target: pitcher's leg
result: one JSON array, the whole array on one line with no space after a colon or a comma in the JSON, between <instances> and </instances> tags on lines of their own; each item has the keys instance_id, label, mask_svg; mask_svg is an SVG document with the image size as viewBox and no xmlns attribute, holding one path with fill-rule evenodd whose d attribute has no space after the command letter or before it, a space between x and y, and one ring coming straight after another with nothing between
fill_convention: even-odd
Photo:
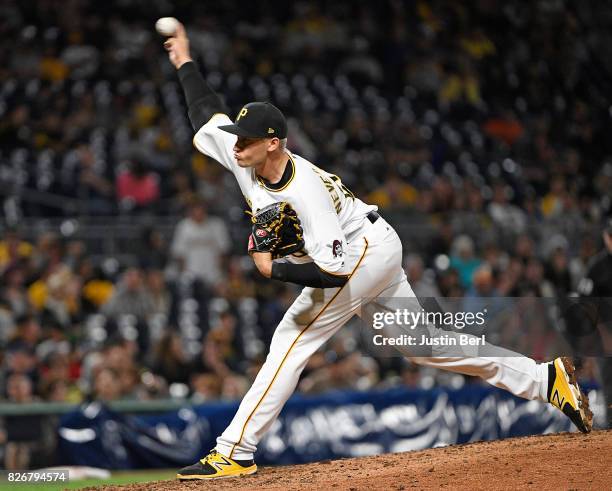
<instances>
[{"instance_id":1,"label":"pitcher's leg","mask_svg":"<svg viewBox=\"0 0 612 491\"><path fill-rule=\"evenodd\" d=\"M436 357L410 357L411 361L420 365L433 367L470 376L477 376L494 386L507 390L513 394L526 399L547 401L548 365L537 363L533 359L523 356L514 357L450 357L446 358Z\"/></svg>"},{"instance_id":2,"label":"pitcher's leg","mask_svg":"<svg viewBox=\"0 0 612 491\"><path fill-rule=\"evenodd\" d=\"M237 412L229 426L217 440L216 451L233 459L242 460L252 459L258 443L277 417L285 403L294 391L301 373L312 354L355 314L356 306L353 310L327 324L319 322L304 325L296 324L291 315L286 315L274 334L270 347L270 352L251 387L243 399Z\"/></svg>"},{"instance_id":3,"label":"pitcher's leg","mask_svg":"<svg viewBox=\"0 0 612 491\"><path fill-rule=\"evenodd\" d=\"M351 262L355 266L348 282L340 289L318 289L306 288L290 308L273 336L269 354L253 385L243 400L231 424L217 440L216 451L233 459L246 460L251 458L261 438L277 417L286 401L294 391L302 371L311 355L323 344L361 308L364 297L371 297L373 289L377 293L385 288L388 283L389 270L393 265L390 261L390 256L399 263L401 256L401 245L398 240L393 242L391 248L385 247L385 255L380 251L387 243L375 240L371 247L366 239L349 248ZM394 235L386 231L390 241Z\"/></svg>"},{"instance_id":4,"label":"pitcher's leg","mask_svg":"<svg viewBox=\"0 0 612 491\"><path fill-rule=\"evenodd\" d=\"M350 254L355 256L353 272L348 282L340 289L321 289L305 288L287 312L276 330L271 343L269 354L254 383L242 401L236 415L227 429L217 440L216 450L222 454L238 460L250 460L258 443L280 412L286 401L294 391L302 371L311 355L356 313L361 306L363 298L372 286L384 281L384 269L378 266L375 254L368 254L368 242L349 249Z\"/></svg>"},{"instance_id":5,"label":"pitcher's leg","mask_svg":"<svg viewBox=\"0 0 612 491\"><path fill-rule=\"evenodd\" d=\"M409 346L397 346L399 351L417 364L434 367L466 375L477 376L493 385L504 389L523 398L547 401L548 377L548 365L538 363L532 359L506 349L489 345L486 351L487 356L478 356L478 349L473 347L466 347L466 356L454 356L457 350L453 351L446 351L442 347L439 356L435 356L436 351L434 347L433 356L423 356ZM376 309L386 310L400 308L407 305L421 310L410 285L402 271L393 285L388 288L374 301ZM426 336L433 337L437 336L436 330L445 337L457 337L457 333L429 328ZM473 351L476 355L470 356L469 351Z\"/></svg>"}]
</instances>

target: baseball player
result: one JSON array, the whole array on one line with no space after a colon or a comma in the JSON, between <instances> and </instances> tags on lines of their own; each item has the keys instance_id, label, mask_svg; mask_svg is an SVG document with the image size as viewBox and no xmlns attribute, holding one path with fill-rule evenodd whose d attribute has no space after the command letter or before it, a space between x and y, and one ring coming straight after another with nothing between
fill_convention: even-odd
<instances>
[{"instance_id":1,"label":"baseball player","mask_svg":"<svg viewBox=\"0 0 612 491\"><path fill-rule=\"evenodd\" d=\"M396 232L377 212L377 208L360 201L342 184L341 180L286 149L287 125L282 112L269 102L254 102L244 105L232 123L220 98L207 84L190 56L189 43L183 26L179 25L177 31L164 44L171 62L175 67L187 101L189 118L196 133L193 141L197 150L216 160L234 175L245 198L254 213L276 203L288 203L299 219L303 233L301 252L280 260L273 260L272 249L266 249L267 232L254 225L249 242L249 251L258 269L265 277L303 285L304 289L288 310L274 333L268 355L252 386L243 399L232 422L218 439L215 449L195 464L178 471L177 477L182 480L214 479L256 473L254 454L258 443L277 417L286 401L290 397L309 358L354 315L359 314L367 298L385 308L385 298L415 298L402 267L402 245ZM526 399L548 401L563 411L582 432L589 432L591 425L587 402L574 379L571 361L559 358L547 364L539 364L526 356L492 358L476 357L412 357L414 362L481 378Z\"/></svg>"}]
</instances>

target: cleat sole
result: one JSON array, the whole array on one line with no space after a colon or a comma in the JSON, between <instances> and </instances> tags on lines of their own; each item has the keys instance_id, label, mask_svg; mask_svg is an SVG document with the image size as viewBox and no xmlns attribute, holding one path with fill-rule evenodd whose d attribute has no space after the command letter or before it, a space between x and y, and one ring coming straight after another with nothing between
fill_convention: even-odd
<instances>
[{"instance_id":1,"label":"cleat sole","mask_svg":"<svg viewBox=\"0 0 612 491\"><path fill-rule=\"evenodd\" d=\"M255 468L230 474L218 475L202 475L198 474L188 475L183 475L177 474L176 478L181 481L198 480L213 480L231 478L254 474L257 472L257 468Z\"/></svg>"},{"instance_id":2,"label":"cleat sole","mask_svg":"<svg viewBox=\"0 0 612 491\"><path fill-rule=\"evenodd\" d=\"M567 403L563 410L563 411L576 425L581 432L588 433L592 430L593 413L590 409L588 398L580 388L575 375L575 368L571 359L567 357L561 357L561 361L569 380L571 390L578 403L578 411L573 410ZM577 411L580 415L575 415Z\"/></svg>"}]
</instances>

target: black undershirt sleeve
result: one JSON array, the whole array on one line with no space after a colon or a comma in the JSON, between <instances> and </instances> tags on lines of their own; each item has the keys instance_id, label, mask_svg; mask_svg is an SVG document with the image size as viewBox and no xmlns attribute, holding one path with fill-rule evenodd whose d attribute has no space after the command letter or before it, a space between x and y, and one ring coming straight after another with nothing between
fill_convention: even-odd
<instances>
[{"instance_id":1,"label":"black undershirt sleeve","mask_svg":"<svg viewBox=\"0 0 612 491\"><path fill-rule=\"evenodd\" d=\"M227 109L221 99L206 82L200 72L195 62L191 61L182 65L178 70L178 76L184 92L188 108L188 115L193 128L196 132L205 124L206 124L215 113L227 113Z\"/></svg>"},{"instance_id":2,"label":"black undershirt sleeve","mask_svg":"<svg viewBox=\"0 0 612 491\"><path fill-rule=\"evenodd\" d=\"M319 288L330 288L343 286L349 280L349 275L337 275L328 273L319 268L314 262L302 264L283 263L273 262L271 277L281 281L295 283L304 286Z\"/></svg>"}]
</instances>

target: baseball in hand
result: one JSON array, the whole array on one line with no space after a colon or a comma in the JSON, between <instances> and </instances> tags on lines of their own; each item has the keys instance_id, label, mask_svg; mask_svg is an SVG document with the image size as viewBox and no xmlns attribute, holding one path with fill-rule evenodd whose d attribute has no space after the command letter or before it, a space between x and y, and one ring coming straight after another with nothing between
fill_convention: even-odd
<instances>
[{"instance_id":1,"label":"baseball in hand","mask_svg":"<svg viewBox=\"0 0 612 491\"><path fill-rule=\"evenodd\" d=\"M157 20L155 26L156 31L163 36L169 37L175 35L178 25L178 20L173 17L164 17Z\"/></svg>"}]
</instances>

